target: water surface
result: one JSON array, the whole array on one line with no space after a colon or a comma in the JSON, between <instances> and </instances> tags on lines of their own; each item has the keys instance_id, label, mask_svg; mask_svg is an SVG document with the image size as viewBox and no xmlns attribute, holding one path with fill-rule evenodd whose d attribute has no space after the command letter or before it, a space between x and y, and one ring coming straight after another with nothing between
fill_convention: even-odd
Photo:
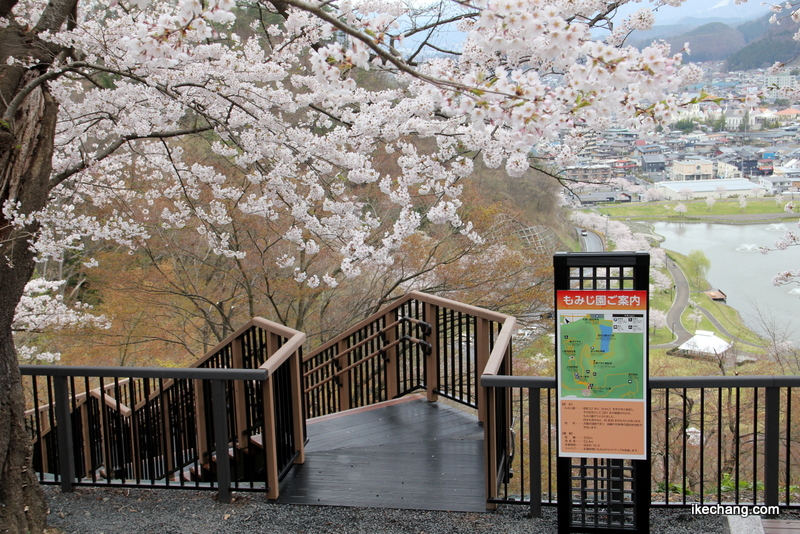
<instances>
[{"instance_id":1,"label":"water surface","mask_svg":"<svg viewBox=\"0 0 800 534\"><path fill-rule=\"evenodd\" d=\"M793 339L800 343L800 285L773 286L772 279L775 274L786 269L800 270L800 246L764 254L758 248L764 246L774 249L774 244L788 229L800 231L793 222L767 224L735 225L720 224L659 222L654 224L655 232L666 239L660 246L686 255L693 250L701 249L712 264L706 277L713 287L722 290L727 296L727 303L740 312L743 320L754 330L763 333L764 329L757 317L761 313L794 331Z\"/></svg>"}]
</instances>

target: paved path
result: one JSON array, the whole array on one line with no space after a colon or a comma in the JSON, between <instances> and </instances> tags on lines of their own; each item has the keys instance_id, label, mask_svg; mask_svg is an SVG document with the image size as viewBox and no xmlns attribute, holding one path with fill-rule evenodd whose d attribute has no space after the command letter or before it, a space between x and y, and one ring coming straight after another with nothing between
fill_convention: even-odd
<instances>
[{"instance_id":1,"label":"paved path","mask_svg":"<svg viewBox=\"0 0 800 534\"><path fill-rule=\"evenodd\" d=\"M688 305L689 299L689 284L683 272L675 263L671 258L667 257L666 265L675 283L675 297L672 305L667 315L668 326L676 337L672 342L665 344L657 345L653 345L649 348L674 348L687 341L692 337L692 333L685 329L681 322L681 316L683 312Z\"/></svg>"},{"instance_id":2,"label":"paved path","mask_svg":"<svg viewBox=\"0 0 800 534\"><path fill-rule=\"evenodd\" d=\"M681 315L689 304L689 296L690 292L688 280L683 272L669 256L666 261L667 267L675 283L675 298L671 307L667 314L668 326L676 337L672 342L658 345L653 345L649 348L675 348L687 341L694 335L681 324ZM697 307L720 333L740 343L755 347L760 346L741 339L728 331L715 317L711 312L702 307Z\"/></svg>"}]
</instances>

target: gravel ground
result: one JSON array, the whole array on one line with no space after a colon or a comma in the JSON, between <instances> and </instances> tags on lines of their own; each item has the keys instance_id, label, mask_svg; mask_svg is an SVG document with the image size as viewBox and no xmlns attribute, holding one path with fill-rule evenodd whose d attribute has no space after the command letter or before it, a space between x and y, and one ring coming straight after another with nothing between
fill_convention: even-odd
<instances>
[{"instance_id":1,"label":"gravel ground","mask_svg":"<svg viewBox=\"0 0 800 534\"><path fill-rule=\"evenodd\" d=\"M49 525L52 533L109 534L160 534L195 533L200 534L268 532L273 533L340 533L355 534L392 533L401 534L522 533L529 534L557 532L555 508L545 506L543 519L529 519L525 507L504 506L492 513L467 513L270 504L261 495L235 492L232 504L222 504L214 500L212 492L100 488L76 488L73 493L63 494L57 487L47 486L45 490L50 504ZM723 532L721 516L692 516L688 510L656 510L651 513L651 532L667 534L714 534Z\"/></svg>"}]
</instances>

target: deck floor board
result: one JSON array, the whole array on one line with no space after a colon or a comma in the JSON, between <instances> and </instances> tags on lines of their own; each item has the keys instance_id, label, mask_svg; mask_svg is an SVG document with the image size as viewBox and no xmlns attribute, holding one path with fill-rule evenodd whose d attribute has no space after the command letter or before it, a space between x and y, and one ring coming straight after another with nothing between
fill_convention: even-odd
<instances>
[{"instance_id":1,"label":"deck floor board","mask_svg":"<svg viewBox=\"0 0 800 534\"><path fill-rule=\"evenodd\" d=\"M441 403L430 403L423 399L413 400L318 422L309 421L305 464L297 467L284 480L278 502L297 504L485 512L484 480L483 429L474 416Z\"/></svg>"}]
</instances>

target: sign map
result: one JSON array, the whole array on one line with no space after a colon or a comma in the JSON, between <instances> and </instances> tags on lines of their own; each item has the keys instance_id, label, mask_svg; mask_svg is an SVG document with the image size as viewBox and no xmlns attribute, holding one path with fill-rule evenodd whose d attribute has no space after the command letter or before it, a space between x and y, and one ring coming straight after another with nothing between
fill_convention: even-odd
<instances>
[{"instance_id":1,"label":"sign map","mask_svg":"<svg viewBox=\"0 0 800 534\"><path fill-rule=\"evenodd\" d=\"M647 321L647 291L557 291L557 364L559 411L559 455L571 457L646 459L646 426L647 408L645 404L648 373L646 351Z\"/></svg>"},{"instance_id":2,"label":"sign map","mask_svg":"<svg viewBox=\"0 0 800 534\"><path fill-rule=\"evenodd\" d=\"M642 375L643 333L646 329L644 314L614 314L590 313L583 315L563 314L559 316L560 325L561 367L564 372L561 382L561 398L572 395L610 399L632 398L643 399L645 382Z\"/></svg>"}]
</instances>

